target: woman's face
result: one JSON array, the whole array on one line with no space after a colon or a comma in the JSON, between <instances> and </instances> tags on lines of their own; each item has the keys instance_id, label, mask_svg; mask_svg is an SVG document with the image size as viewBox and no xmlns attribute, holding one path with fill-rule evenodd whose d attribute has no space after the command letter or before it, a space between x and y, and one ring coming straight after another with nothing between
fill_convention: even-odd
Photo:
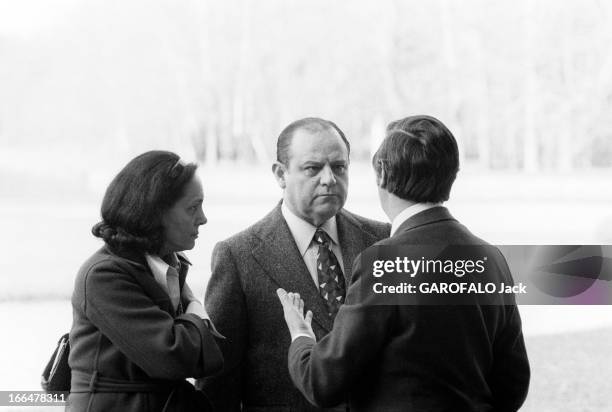
<instances>
[{"instance_id":1,"label":"woman's face","mask_svg":"<svg viewBox=\"0 0 612 412\"><path fill-rule=\"evenodd\" d=\"M164 256L169 253L192 249L195 244L195 240L198 236L198 231L199 227L207 222L202 208L203 200L203 192L202 185L199 178L195 174L191 181L187 183L183 196L177 200L175 204L166 212L162 218L162 222L165 237L163 246L160 251L160 255Z\"/></svg>"}]
</instances>

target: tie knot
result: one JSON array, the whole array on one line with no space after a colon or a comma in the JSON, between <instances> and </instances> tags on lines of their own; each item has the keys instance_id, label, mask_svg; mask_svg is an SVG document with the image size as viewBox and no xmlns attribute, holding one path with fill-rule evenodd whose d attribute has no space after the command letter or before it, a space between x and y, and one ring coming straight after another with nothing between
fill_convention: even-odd
<instances>
[{"instance_id":1,"label":"tie knot","mask_svg":"<svg viewBox=\"0 0 612 412\"><path fill-rule=\"evenodd\" d=\"M318 244L326 246L330 244L331 239L327 233L322 229L317 229L313 237L313 241Z\"/></svg>"}]
</instances>

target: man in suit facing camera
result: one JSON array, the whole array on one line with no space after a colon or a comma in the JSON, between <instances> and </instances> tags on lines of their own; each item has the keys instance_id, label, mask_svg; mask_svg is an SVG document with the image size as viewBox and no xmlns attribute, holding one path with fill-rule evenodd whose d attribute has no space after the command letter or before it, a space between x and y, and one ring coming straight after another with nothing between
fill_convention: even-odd
<instances>
[{"instance_id":1,"label":"man in suit facing camera","mask_svg":"<svg viewBox=\"0 0 612 412\"><path fill-rule=\"evenodd\" d=\"M389 225L363 218L343 209L347 194L350 145L342 131L332 122L318 118L306 118L291 123L279 135L277 143L277 160L271 169L283 193L282 201L264 218L247 229L217 244L212 255L212 272L205 298L206 307L215 326L227 339L220 344L224 357L225 368L222 374L198 383L220 411L317 411L324 410L310 405L292 384L286 366L286 355L290 342L284 323L282 311L277 302L276 289L281 288L298 291L313 313L312 330L319 340L331 330L337 310L343 304L354 258L361 251L389 234ZM342 406L333 410L346 410Z\"/></svg>"},{"instance_id":2,"label":"man in suit facing camera","mask_svg":"<svg viewBox=\"0 0 612 412\"><path fill-rule=\"evenodd\" d=\"M471 295L464 297L464 304L452 306L446 304L424 305L418 300L402 305L392 298L382 303L369 286L373 274L357 260L345 304L340 308L331 332L321 339L310 328L311 315L308 302L301 301L301 293L278 291L292 339L288 354L290 374L293 382L311 403L321 406L331 406L348 400L351 412L368 411L516 411L525 400L531 375L522 333L520 316L512 294L505 302L486 304ZM459 168L458 147L450 131L437 119L427 116L413 116L392 123L388 126L386 138L372 160L378 180L380 203L392 222L391 237L378 243L364 253L383 253L384 247L402 248L403 253L425 245L433 245L442 250L451 250L455 247L489 252L486 269L479 279L513 284L504 256L498 250L475 236L455 219L441 203L449 198L449 194ZM436 282L430 273L426 282Z\"/></svg>"}]
</instances>

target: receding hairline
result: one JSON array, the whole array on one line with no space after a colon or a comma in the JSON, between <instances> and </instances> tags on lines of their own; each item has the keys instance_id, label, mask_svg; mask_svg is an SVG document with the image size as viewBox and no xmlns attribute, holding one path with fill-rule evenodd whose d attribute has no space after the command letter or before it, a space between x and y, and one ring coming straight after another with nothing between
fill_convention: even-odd
<instances>
[{"instance_id":1,"label":"receding hairline","mask_svg":"<svg viewBox=\"0 0 612 412\"><path fill-rule=\"evenodd\" d=\"M333 126L329 121L321 119L311 119L313 120L307 119L309 120L304 120L304 124L298 124L293 131L293 133L299 130L306 130L312 132L317 132L330 129L336 130Z\"/></svg>"},{"instance_id":2,"label":"receding hairline","mask_svg":"<svg viewBox=\"0 0 612 412\"><path fill-rule=\"evenodd\" d=\"M341 134L336 129L333 125L329 124L312 123L300 126L299 126L292 131L289 136L289 147L290 147L296 134L301 131L305 131L311 135L321 134L319 133L327 131L332 131L343 143L346 147L346 144L342 138Z\"/></svg>"},{"instance_id":3,"label":"receding hairline","mask_svg":"<svg viewBox=\"0 0 612 412\"><path fill-rule=\"evenodd\" d=\"M279 137L279 142L282 137L285 142L285 149L284 149L287 165L292 157L292 152L293 142L297 132L302 131L310 135L316 135L326 131L331 131L342 141L347 153L347 158L350 154L350 145L344 134L335 123L325 119L319 118L305 118L296 121L286 127ZM283 159L277 159L280 161Z\"/></svg>"},{"instance_id":4,"label":"receding hairline","mask_svg":"<svg viewBox=\"0 0 612 412\"><path fill-rule=\"evenodd\" d=\"M346 158L349 159L349 149L346 143L338 131L332 126L319 125L314 127L301 127L294 130L290 136L287 148L287 163L288 163L295 158L295 145L294 141L298 133L304 133L303 141L310 142L309 136L315 137L329 131L332 135L324 137L325 141L331 141L335 136L336 142L340 142L339 150L346 150Z\"/></svg>"}]
</instances>

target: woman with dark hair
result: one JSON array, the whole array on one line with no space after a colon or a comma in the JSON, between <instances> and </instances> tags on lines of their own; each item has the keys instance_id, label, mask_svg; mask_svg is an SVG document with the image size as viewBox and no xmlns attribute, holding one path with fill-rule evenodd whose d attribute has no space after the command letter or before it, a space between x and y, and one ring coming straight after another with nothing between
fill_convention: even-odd
<instances>
[{"instance_id":1,"label":"woman with dark hair","mask_svg":"<svg viewBox=\"0 0 612 412\"><path fill-rule=\"evenodd\" d=\"M112 181L105 194L101 210L102 221L92 228L93 235L104 240L105 245L86 261L78 273L72 298L73 324L70 334L71 349L69 359L72 375L69 407L71 411L204 411L210 408L205 396L184 379L209 375L222 369L223 358L213 336L219 337L202 306L185 282L189 261L180 252L194 247L199 227L207 221L202 209L203 195L201 182L195 173L197 165L183 163L175 153L151 150L131 160Z\"/></svg>"}]
</instances>

